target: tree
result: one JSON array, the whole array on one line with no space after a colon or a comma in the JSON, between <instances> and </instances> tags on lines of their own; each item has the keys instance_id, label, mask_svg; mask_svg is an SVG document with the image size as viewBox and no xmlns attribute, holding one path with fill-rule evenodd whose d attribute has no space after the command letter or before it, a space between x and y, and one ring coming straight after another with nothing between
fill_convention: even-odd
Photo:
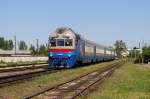
<instances>
[{"instance_id":1,"label":"tree","mask_svg":"<svg viewBox=\"0 0 150 99\"><path fill-rule=\"evenodd\" d=\"M0 37L0 49L4 49L5 42L4 37Z\"/></svg>"},{"instance_id":2,"label":"tree","mask_svg":"<svg viewBox=\"0 0 150 99\"><path fill-rule=\"evenodd\" d=\"M142 50L143 50L143 54L142 52L143 56L150 56L150 46L144 46Z\"/></svg>"},{"instance_id":3,"label":"tree","mask_svg":"<svg viewBox=\"0 0 150 99\"><path fill-rule=\"evenodd\" d=\"M14 46L13 43L12 39L11 41L10 39L8 42L8 50L12 50Z\"/></svg>"},{"instance_id":4,"label":"tree","mask_svg":"<svg viewBox=\"0 0 150 99\"><path fill-rule=\"evenodd\" d=\"M30 47L31 53L32 55L36 55L47 56L48 54L48 50L47 45L42 44L42 46L41 44L38 51L35 47L34 45L33 47L32 43Z\"/></svg>"},{"instance_id":5,"label":"tree","mask_svg":"<svg viewBox=\"0 0 150 99\"><path fill-rule=\"evenodd\" d=\"M144 60L145 63L148 63L150 60L150 46L144 46L142 49L142 53Z\"/></svg>"},{"instance_id":6,"label":"tree","mask_svg":"<svg viewBox=\"0 0 150 99\"><path fill-rule=\"evenodd\" d=\"M4 43L3 49L6 50L8 50L9 46L9 42L6 40Z\"/></svg>"},{"instance_id":7,"label":"tree","mask_svg":"<svg viewBox=\"0 0 150 99\"><path fill-rule=\"evenodd\" d=\"M125 52L127 48L125 42L122 41L124 40L117 40L114 45L115 47L116 53L118 57L122 57L121 53L122 55L122 52Z\"/></svg>"},{"instance_id":8,"label":"tree","mask_svg":"<svg viewBox=\"0 0 150 99\"><path fill-rule=\"evenodd\" d=\"M11 40L5 40L4 37L0 37L0 49L7 50L12 50L13 48L13 41Z\"/></svg>"},{"instance_id":9,"label":"tree","mask_svg":"<svg viewBox=\"0 0 150 99\"><path fill-rule=\"evenodd\" d=\"M136 57L138 57L138 59L141 55L140 51L135 49L134 49L130 51L129 56L133 58Z\"/></svg>"},{"instance_id":10,"label":"tree","mask_svg":"<svg viewBox=\"0 0 150 99\"><path fill-rule=\"evenodd\" d=\"M39 51L39 55L42 55L47 56L48 52L47 46L45 46L44 44L40 46Z\"/></svg>"},{"instance_id":11,"label":"tree","mask_svg":"<svg viewBox=\"0 0 150 99\"><path fill-rule=\"evenodd\" d=\"M36 50L34 45L33 47L32 43L29 49L30 51L31 49L31 54L34 55L36 55Z\"/></svg>"},{"instance_id":12,"label":"tree","mask_svg":"<svg viewBox=\"0 0 150 99\"><path fill-rule=\"evenodd\" d=\"M27 48L28 48L26 43L24 42L26 41L20 41L18 45L19 45L19 50L27 50Z\"/></svg>"}]
</instances>

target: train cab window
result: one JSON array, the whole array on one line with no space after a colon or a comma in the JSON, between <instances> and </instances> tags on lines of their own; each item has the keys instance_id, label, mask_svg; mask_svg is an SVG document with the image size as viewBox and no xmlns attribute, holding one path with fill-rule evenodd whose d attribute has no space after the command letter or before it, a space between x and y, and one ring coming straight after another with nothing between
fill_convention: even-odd
<instances>
[{"instance_id":1,"label":"train cab window","mask_svg":"<svg viewBox=\"0 0 150 99\"><path fill-rule=\"evenodd\" d=\"M65 42L65 46L72 46L72 39L66 39Z\"/></svg>"},{"instance_id":2,"label":"train cab window","mask_svg":"<svg viewBox=\"0 0 150 99\"><path fill-rule=\"evenodd\" d=\"M50 39L50 45L51 47L55 47L56 45L56 39Z\"/></svg>"},{"instance_id":3,"label":"train cab window","mask_svg":"<svg viewBox=\"0 0 150 99\"><path fill-rule=\"evenodd\" d=\"M64 39L57 39L57 46L64 46Z\"/></svg>"}]
</instances>

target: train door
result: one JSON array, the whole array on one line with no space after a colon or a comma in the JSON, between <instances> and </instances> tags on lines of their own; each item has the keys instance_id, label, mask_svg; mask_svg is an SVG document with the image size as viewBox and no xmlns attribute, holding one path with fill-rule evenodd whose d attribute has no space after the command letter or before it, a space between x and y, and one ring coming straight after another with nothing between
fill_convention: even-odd
<instances>
[{"instance_id":1,"label":"train door","mask_svg":"<svg viewBox=\"0 0 150 99\"><path fill-rule=\"evenodd\" d=\"M93 54L93 62L96 62L96 46L94 46L93 51L94 49Z\"/></svg>"},{"instance_id":2,"label":"train door","mask_svg":"<svg viewBox=\"0 0 150 99\"><path fill-rule=\"evenodd\" d=\"M103 60L105 61L107 56L106 53L106 48L104 48L104 56Z\"/></svg>"},{"instance_id":3,"label":"train door","mask_svg":"<svg viewBox=\"0 0 150 99\"><path fill-rule=\"evenodd\" d=\"M85 42L82 42L80 45L80 56L83 62L84 62L85 56Z\"/></svg>"}]
</instances>

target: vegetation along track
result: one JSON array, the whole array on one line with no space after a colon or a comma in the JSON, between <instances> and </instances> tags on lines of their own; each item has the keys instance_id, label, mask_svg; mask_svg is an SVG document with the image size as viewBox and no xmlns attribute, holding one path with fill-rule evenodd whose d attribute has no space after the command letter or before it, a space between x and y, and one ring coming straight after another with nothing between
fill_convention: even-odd
<instances>
[{"instance_id":1,"label":"vegetation along track","mask_svg":"<svg viewBox=\"0 0 150 99\"><path fill-rule=\"evenodd\" d=\"M23 72L21 72L17 74L10 75L4 76L0 76L0 87L3 87L14 84L21 82L22 82L33 79L33 78L43 75L57 72L58 71L60 70L53 69L49 69L45 67L40 66L38 67L32 67L32 69L30 68L30 70L29 69L29 68L17 69L14 70L18 70L17 73L20 69L21 71L24 70L28 71L29 70L30 72L21 73ZM41 68L43 69L38 69Z\"/></svg>"},{"instance_id":2,"label":"vegetation along track","mask_svg":"<svg viewBox=\"0 0 150 99\"><path fill-rule=\"evenodd\" d=\"M31 96L25 97L22 98L27 99L34 98L37 99L72 99L76 98L82 94L82 93L87 91L94 85L100 82L107 76L111 75L112 72L117 68L123 64L125 62L118 62L113 64L112 64L98 70L85 74L81 76L68 81L64 83L62 83L53 87L48 88Z\"/></svg>"}]
</instances>

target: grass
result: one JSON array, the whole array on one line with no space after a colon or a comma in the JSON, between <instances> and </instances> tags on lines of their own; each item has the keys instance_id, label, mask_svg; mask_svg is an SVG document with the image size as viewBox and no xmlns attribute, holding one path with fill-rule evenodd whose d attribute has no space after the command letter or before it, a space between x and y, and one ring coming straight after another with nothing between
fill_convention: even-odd
<instances>
[{"instance_id":1,"label":"grass","mask_svg":"<svg viewBox=\"0 0 150 99\"><path fill-rule=\"evenodd\" d=\"M48 75L42 76L30 81L28 81L24 83L17 84L3 88L0 89L0 98L2 97L8 99L19 99L23 96L31 95L32 94L39 91L40 90L49 87L47 86L52 86L65 81L74 77L76 77L82 74L95 70L99 68L101 68L107 65L115 62L116 61L111 61L113 62L102 63L86 66L85 67L81 67L73 69L68 69L64 71L63 70L56 73L53 73Z\"/></svg>"},{"instance_id":2,"label":"grass","mask_svg":"<svg viewBox=\"0 0 150 99\"><path fill-rule=\"evenodd\" d=\"M1 60L0 63L0 65L5 65L7 63Z\"/></svg>"},{"instance_id":3,"label":"grass","mask_svg":"<svg viewBox=\"0 0 150 99\"><path fill-rule=\"evenodd\" d=\"M141 67L131 63L127 63L122 67L114 72L114 74L109 78L105 80L105 83L100 86L99 85L98 91L97 91L94 93L87 95L89 96L83 97L85 96L80 97L80 99L150 99L150 68Z\"/></svg>"}]
</instances>

